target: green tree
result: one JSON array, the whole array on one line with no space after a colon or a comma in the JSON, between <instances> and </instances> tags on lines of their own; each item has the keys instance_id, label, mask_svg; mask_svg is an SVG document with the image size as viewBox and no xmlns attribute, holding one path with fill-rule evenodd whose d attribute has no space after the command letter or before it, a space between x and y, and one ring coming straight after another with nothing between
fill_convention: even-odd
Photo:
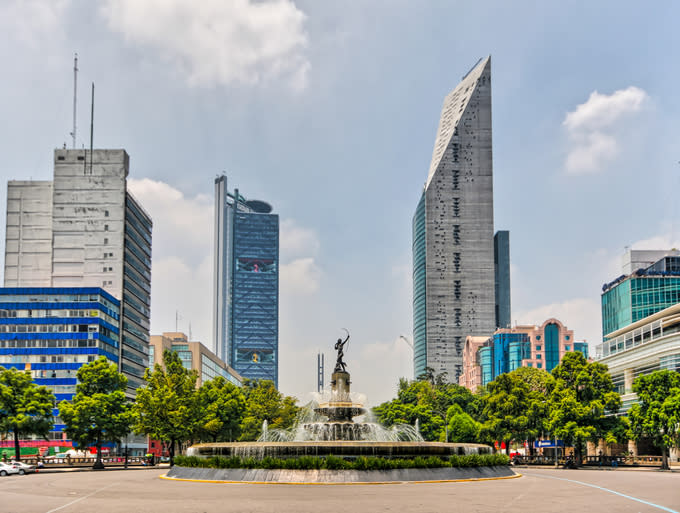
<instances>
[{"instance_id":1,"label":"green tree","mask_svg":"<svg viewBox=\"0 0 680 513\"><path fill-rule=\"evenodd\" d=\"M256 440L261 435L263 423L266 419L269 427L277 429L287 429L293 425L299 409L296 405L297 399L289 396L285 396L278 391L271 380L244 380L243 389L246 396L246 407L241 426L241 435L239 440L246 441Z\"/></svg>"},{"instance_id":2,"label":"green tree","mask_svg":"<svg viewBox=\"0 0 680 513\"><path fill-rule=\"evenodd\" d=\"M72 401L62 401L59 405L60 416L66 426L66 434L83 448L94 445L98 451L93 468L104 468L101 458L102 444L107 441L118 442L130 432L131 416L131 406L125 395L127 379L124 375L118 372L117 365L109 362L104 356L81 367L77 373L78 383L76 387L76 394Z\"/></svg>"},{"instance_id":3,"label":"green tree","mask_svg":"<svg viewBox=\"0 0 680 513\"><path fill-rule=\"evenodd\" d=\"M464 412L460 405L454 404L447 410L447 415L449 438L449 442L466 443L473 443L478 442L481 426L481 424L473 419L470 415Z\"/></svg>"},{"instance_id":4,"label":"green tree","mask_svg":"<svg viewBox=\"0 0 680 513\"><path fill-rule=\"evenodd\" d=\"M477 398L467 389L456 384L447 383L445 379L439 379L441 375L435 376L429 367L426 372L432 375L432 379L427 378L411 381L404 379L400 379L396 398L373 408L373 412L381 423L389 427L395 424L405 424L414 425L418 421L421 436L428 441L444 440L447 421L444 417L451 406L457 405L466 413L474 417L480 412Z\"/></svg>"},{"instance_id":5,"label":"green tree","mask_svg":"<svg viewBox=\"0 0 680 513\"><path fill-rule=\"evenodd\" d=\"M643 436L648 437L656 447L662 450L662 468L669 469L668 452L670 448L680 446L680 373L669 370L659 370L647 375L640 376L633 382L633 391L637 394L639 402L633 405L629 413L631 437L636 440Z\"/></svg>"},{"instance_id":6,"label":"green tree","mask_svg":"<svg viewBox=\"0 0 680 513\"><path fill-rule=\"evenodd\" d=\"M53 425L53 417L52 413L55 403L54 394L44 386L37 386L32 381L30 371L19 371L15 368L6 369L0 366L0 432L9 432L13 434L15 450L15 459L20 461L20 437L34 434L46 438Z\"/></svg>"},{"instance_id":7,"label":"green tree","mask_svg":"<svg viewBox=\"0 0 680 513\"><path fill-rule=\"evenodd\" d=\"M496 440L500 442L506 442L506 453L509 453L511 440L524 440L529 430L530 422L527 413L527 407L530 397L530 390L527 384L516 375L512 373L505 373L500 375L493 381L487 384L487 393L484 398L484 412L485 421L480 431L481 436L487 440Z\"/></svg>"},{"instance_id":8,"label":"green tree","mask_svg":"<svg viewBox=\"0 0 680 513\"><path fill-rule=\"evenodd\" d=\"M564 440L565 444L575 446L575 461L580 463L583 443L588 440L595 442L600 439L612 440L622 421L616 416L621 404L620 395L616 393L606 366L597 362L589 363L580 352L568 352L563 358L559 365L553 369L552 374L556 381L549 398L549 418L545 424L553 435Z\"/></svg>"},{"instance_id":9,"label":"green tree","mask_svg":"<svg viewBox=\"0 0 680 513\"><path fill-rule=\"evenodd\" d=\"M175 447L195 435L199 412L197 407L196 392L197 373L184 367L177 353L165 350L163 356L163 366L156 364L153 370L147 369L145 373L146 386L138 390L134 407L134 430L138 433L147 435L170 444L170 464L174 465Z\"/></svg>"},{"instance_id":10,"label":"green tree","mask_svg":"<svg viewBox=\"0 0 680 513\"><path fill-rule=\"evenodd\" d=\"M220 376L206 382L199 388L197 396L198 406L200 413L198 421L198 436L200 440L223 441L232 441L240 436L240 426L245 410L245 397L240 388Z\"/></svg>"},{"instance_id":11,"label":"green tree","mask_svg":"<svg viewBox=\"0 0 680 513\"><path fill-rule=\"evenodd\" d=\"M551 374L544 370L530 367L521 367L511 372L515 378L526 384L528 391L526 407L527 424L525 433L525 437L528 443L530 454L533 454L534 448L533 449L534 441L545 431L549 414L549 406L546 399L551 391L554 387L555 381Z\"/></svg>"}]
</instances>

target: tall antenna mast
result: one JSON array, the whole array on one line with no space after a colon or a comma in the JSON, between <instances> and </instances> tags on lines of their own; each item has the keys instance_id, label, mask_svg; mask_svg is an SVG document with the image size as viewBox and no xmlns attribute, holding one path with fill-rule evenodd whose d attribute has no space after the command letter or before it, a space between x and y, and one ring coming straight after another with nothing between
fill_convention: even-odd
<instances>
[{"instance_id":1,"label":"tall antenna mast","mask_svg":"<svg viewBox=\"0 0 680 513\"><path fill-rule=\"evenodd\" d=\"M90 174L92 174L93 156L93 130L94 108L94 92L95 88L94 86L94 82L92 82L91 110L91 114L90 147Z\"/></svg>"},{"instance_id":2,"label":"tall antenna mast","mask_svg":"<svg viewBox=\"0 0 680 513\"><path fill-rule=\"evenodd\" d=\"M78 55L79 54L75 53L74 60L74 69L73 67L74 75L74 80L73 103L73 128L70 134L72 138L73 149L76 149L76 119L77 97L77 80L78 66L77 68L78 60Z\"/></svg>"}]
</instances>

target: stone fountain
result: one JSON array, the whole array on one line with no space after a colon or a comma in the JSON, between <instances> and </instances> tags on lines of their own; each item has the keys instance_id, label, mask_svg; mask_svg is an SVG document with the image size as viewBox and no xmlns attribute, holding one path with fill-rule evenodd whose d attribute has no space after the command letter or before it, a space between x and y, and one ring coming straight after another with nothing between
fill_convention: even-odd
<instances>
[{"instance_id":1,"label":"stone fountain","mask_svg":"<svg viewBox=\"0 0 680 513\"><path fill-rule=\"evenodd\" d=\"M344 361L344 349L349 339L349 332L347 337L336 341L337 361L332 375L330 395L309 409L313 412L289 430L263 429L263 436L256 442L211 443L194 445L188 449L187 455L203 457L219 456L261 459L265 457L290 458L305 456L326 456L331 455L352 459L361 456L375 456L387 458L407 458L436 456L446 458L452 455L477 454L488 454L494 451L489 446L480 444L425 442L415 426L399 425L388 428L373 422L355 422L354 418L368 413L363 404L352 401L350 374Z\"/></svg>"}]
</instances>

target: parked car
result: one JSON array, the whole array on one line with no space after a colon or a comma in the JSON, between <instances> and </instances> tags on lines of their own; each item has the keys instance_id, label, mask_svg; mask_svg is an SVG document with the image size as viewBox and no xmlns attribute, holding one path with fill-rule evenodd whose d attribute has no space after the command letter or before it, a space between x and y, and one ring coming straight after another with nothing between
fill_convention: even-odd
<instances>
[{"instance_id":1,"label":"parked car","mask_svg":"<svg viewBox=\"0 0 680 513\"><path fill-rule=\"evenodd\" d=\"M19 468L15 465L10 463L0 462L0 476L6 476L12 474L19 474L20 472Z\"/></svg>"},{"instance_id":2,"label":"parked car","mask_svg":"<svg viewBox=\"0 0 680 513\"><path fill-rule=\"evenodd\" d=\"M17 461L12 461L11 464L16 466L19 470L18 474L22 475L30 473L35 473L36 471L36 466L32 465L29 465L23 462Z\"/></svg>"}]
</instances>

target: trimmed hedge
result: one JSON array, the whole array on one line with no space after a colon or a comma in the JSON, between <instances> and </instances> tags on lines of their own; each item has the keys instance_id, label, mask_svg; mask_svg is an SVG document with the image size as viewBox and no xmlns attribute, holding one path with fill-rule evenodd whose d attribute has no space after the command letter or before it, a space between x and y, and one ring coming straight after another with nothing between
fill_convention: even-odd
<instances>
[{"instance_id":1,"label":"trimmed hedge","mask_svg":"<svg viewBox=\"0 0 680 513\"><path fill-rule=\"evenodd\" d=\"M176 456L174 460L176 465L186 467L216 468L225 469L239 468L252 469L278 469L301 470L321 469L338 470L386 470L410 468L472 467L509 465L510 461L509 457L503 454L490 454L481 455L473 454L464 456L453 455L447 459L442 459L438 457L418 457L411 459L394 459L360 456L355 459L349 460L331 455L326 457L304 456L297 458L276 458L266 457L260 460L252 458L228 457L217 456L208 458L203 458L195 456Z\"/></svg>"}]
</instances>

